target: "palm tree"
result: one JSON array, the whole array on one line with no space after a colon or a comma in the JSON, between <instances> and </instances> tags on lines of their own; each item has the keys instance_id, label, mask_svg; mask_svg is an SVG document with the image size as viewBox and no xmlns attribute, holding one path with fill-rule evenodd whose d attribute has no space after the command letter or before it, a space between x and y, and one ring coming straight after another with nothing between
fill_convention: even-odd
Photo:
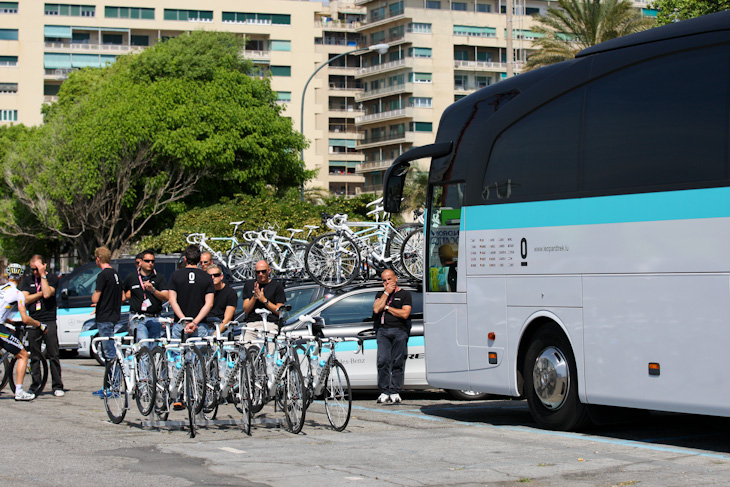
<instances>
[{"instance_id":1,"label":"palm tree","mask_svg":"<svg viewBox=\"0 0 730 487\"><path fill-rule=\"evenodd\" d=\"M533 44L538 50L529 57L526 68L528 70L571 59L580 51L605 41L651 28L656 24L653 18L645 17L627 0L558 0L559 8L549 7L546 16L538 16L534 19L540 24L531 30L544 36L535 40Z\"/></svg>"},{"instance_id":2,"label":"palm tree","mask_svg":"<svg viewBox=\"0 0 730 487\"><path fill-rule=\"evenodd\" d=\"M403 193L403 210L414 210L425 207L426 203L426 193L428 181L428 171L423 171L416 167L412 167L407 175Z\"/></svg>"}]
</instances>

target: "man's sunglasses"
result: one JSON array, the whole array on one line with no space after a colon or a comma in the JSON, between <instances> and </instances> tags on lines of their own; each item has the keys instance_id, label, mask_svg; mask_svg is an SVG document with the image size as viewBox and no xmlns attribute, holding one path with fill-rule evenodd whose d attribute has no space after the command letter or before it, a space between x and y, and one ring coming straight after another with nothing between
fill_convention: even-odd
<instances>
[{"instance_id":1,"label":"man's sunglasses","mask_svg":"<svg viewBox=\"0 0 730 487\"><path fill-rule=\"evenodd\" d=\"M143 259L142 258L143 262L148 263L153 263L153 264L155 263L155 259Z\"/></svg>"},{"instance_id":2,"label":"man's sunglasses","mask_svg":"<svg viewBox=\"0 0 730 487\"><path fill-rule=\"evenodd\" d=\"M222 276L222 273L210 273L212 274L208 274L212 277L218 277Z\"/></svg>"},{"instance_id":3,"label":"man's sunglasses","mask_svg":"<svg viewBox=\"0 0 730 487\"><path fill-rule=\"evenodd\" d=\"M268 272L268 270L255 270L256 275L257 274L261 273L263 274Z\"/></svg>"},{"instance_id":4,"label":"man's sunglasses","mask_svg":"<svg viewBox=\"0 0 730 487\"><path fill-rule=\"evenodd\" d=\"M203 265L206 265L211 263L211 261L201 261L199 262Z\"/></svg>"}]
</instances>

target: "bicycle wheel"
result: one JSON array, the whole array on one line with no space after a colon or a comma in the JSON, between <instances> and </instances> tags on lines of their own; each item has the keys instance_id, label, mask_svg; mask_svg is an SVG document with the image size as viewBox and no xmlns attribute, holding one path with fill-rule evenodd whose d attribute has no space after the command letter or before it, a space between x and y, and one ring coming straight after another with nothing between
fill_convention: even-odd
<instances>
[{"instance_id":1,"label":"bicycle wheel","mask_svg":"<svg viewBox=\"0 0 730 487\"><path fill-rule=\"evenodd\" d=\"M136 354L136 394L135 396L138 409L143 416L148 416L152 411L155 405L156 385L155 363L148 347L142 346Z\"/></svg>"},{"instance_id":2,"label":"bicycle wheel","mask_svg":"<svg viewBox=\"0 0 730 487\"><path fill-rule=\"evenodd\" d=\"M0 362L0 390L4 389L8 383L12 375L13 370L10 366L11 360L8 356L7 352L2 358Z\"/></svg>"},{"instance_id":3,"label":"bicycle wheel","mask_svg":"<svg viewBox=\"0 0 730 487\"><path fill-rule=\"evenodd\" d=\"M205 399L203 407L203 412L207 419L216 419L220 396L220 379L218 361L217 357L212 354L205 356L206 366L206 390Z\"/></svg>"},{"instance_id":4,"label":"bicycle wheel","mask_svg":"<svg viewBox=\"0 0 730 487\"><path fill-rule=\"evenodd\" d=\"M401 263L407 275L411 278L420 281L423 279L424 252L424 234L420 229L416 229L409 234L404 241L401 251Z\"/></svg>"},{"instance_id":5,"label":"bicycle wheel","mask_svg":"<svg viewBox=\"0 0 730 487\"><path fill-rule=\"evenodd\" d=\"M105 406L108 416L113 423L118 424L124 419L128 406L128 400L126 384L122 368L122 362L118 359L108 361L106 365L103 386L104 400Z\"/></svg>"},{"instance_id":6,"label":"bicycle wheel","mask_svg":"<svg viewBox=\"0 0 730 487\"><path fill-rule=\"evenodd\" d=\"M313 388L314 378L314 371L310 357L307 353L307 347L298 344L294 349L297 354L297 357L299 361L299 367L302 374L305 392L306 402L308 408L314 399L314 392Z\"/></svg>"},{"instance_id":7,"label":"bicycle wheel","mask_svg":"<svg viewBox=\"0 0 730 487\"><path fill-rule=\"evenodd\" d=\"M290 432L297 434L300 432L303 426L306 413L306 402L303 379L300 371L297 365L290 362L284 374L284 410L286 419Z\"/></svg>"},{"instance_id":8,"label":"bicycle wheel","mask_svg":"<svg viewBox=\"0 0 730 487\"><path fill-rule=\"evenodd\" d=\"M266 367L264 356L260 352L258 347L250 347L247 352L249 361L251 364L251 382L252 386L251 395L251 409L254 414L259 412L263 407L265 400L267 384Z\"/></svg>"},{"instance_id":9,"label":"bicycle wheel","mask_svg":"<svg viewBox=\"0 0 730 487\"><path fill-rule=\"evenodd\" d=\"M41 356L40 364L41 368L41 382L37 388L32 391L38 396L41 394L47 382L48 376L48 370L49 368L47 360ZM15 372L16 368L17 356L10 361L8 379L11 392L14 393L17 384ZM32 354L27 363L25 374L22 386L24 391L30 391L32 387L31 360L33 356Z\"/></svg>"},{"instance_id":10,"label":"bicycle wheel","mask_svg":"<svg viewBox=\"0 0 730 487\"><path fill-rule=\"evenodd\" d=\"M236 245L228 254L227 259L228 269L233 277L239 280L251 279L252 270L249 244L247 243Z\"/></svg>"},{"instance_id":11,"label":"bicycle wheel","mask_svg":"<svg viewBox=\"0 0 730 487\"><path fill-rule=\"evenodd\" d=\"M390 237L386 245L386 249L385 253L386 257L390 258L391 266L398 276L401 277L407 278L410 276L406 272L401 262L401 251L406 238L410 233L417 229L423 232L423 226L416 223L409 223L398 226L390 233Z\"/></svg>"},{"instance_id":12,"label":"bicycle wheel","mask_svg":"<svg viewBox=\"0 0 730 487\"><path fill-rule=\"evenodd\" d=\"M352 403L352 395L349 377L345 369L339 361L333 360L330 365L330 369L327 377L325 381L324 396L325 407L328 419L333 428L337 431L342 431L347 425L350 419Z\"/></svg>"},{"instance_id":13,"label":"bicycle wheel","mask_svg":"<svg viewBox=\"0 0 730 487\"><path fill-rule=\"evenodd\" d=\"M155 395L155 400L154 413L156 418L160 421L166 421L168 417L170 404L169 397L169 384L170 382L168 370L168 366L163 347L156 346L153 350L152 354L156 377L155 386L156 390Z\"/></svg>"},{"instance_id":14,"label":"bicycle wheel","mask_svg":"<svg viewBox=\"0 0 730 487\"><path fill-rule=\"evenodd\" d=\"M195 409L196 401L198 400L196 392L197 384L195 384L195 373L193 363L186 363L184 372L185 390L185 402L188 415L190 434L191 439L196 437L196 431L195 416L196 414Z\"/></svg>"},{"instance_id":15,"label":"bicycle wheel","mask_svg":"<svg viewBox=\"0 0 730 487\"><path fill-rule=\"evenodd\" d=\"M242 429L247 435L251 436L251 419L252 415L251 400L251 382L249 372L250 367L249 362L245 357L243 359L239 364L237 391L238 396L237 401L240 406L240 410L242 414Z\"/></svg>"},{"instance_id":16,"label":"bicycle wheel","mask_svg":"<svg viewBox=\"0 0 730 487\"><path fill-rule=\"evenodd\" d=\"M328 233L318 237L310 243L305 252L305 268L307 273L314 281L323 286L333 288L340 287L348 284L357 277L360 271L360 252L355 242L348 235L333 233Z\"/></svg>"},{"instance_id":17,"label":"bicycle wheel","mask_svg":"<svg viewBox=\"0 0 730 487\"><path fill-rule=\"evenodd\" d=\"M194 410L195 414L199 414L203 409L205 403L207 390L206 383L206 370L205 361L202 353L198 347L194 346L189 349L192 353L189 365L191 365L193 373L193 387L194 385L193 398L195 399L194 406Z\"/></svg>"}]
</instances>

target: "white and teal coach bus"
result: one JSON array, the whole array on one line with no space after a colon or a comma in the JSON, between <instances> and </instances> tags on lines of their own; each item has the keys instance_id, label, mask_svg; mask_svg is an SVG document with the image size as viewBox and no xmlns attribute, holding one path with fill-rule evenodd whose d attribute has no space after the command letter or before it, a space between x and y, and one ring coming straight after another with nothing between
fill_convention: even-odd
<instances>
[{"instance_id":1,"label":"white and teal coach bus","mask_svg":"<svg viewBox=\"0 0 730 487\"><path fill-rule=\"evenodd\" d=\"M725 366L730 348L730 11L666 26L614 40L583 51L573 60L529 72L490 86L454 103L442 115L435 143L402 154L387 171L384 184L386 211L398 211L409 161L431 157L427 205L424 299L427 381L435 387L526 397L533 417L542 428L575 430L617 407L730 416L730 374Z\"/></svg>"}]
</instances>

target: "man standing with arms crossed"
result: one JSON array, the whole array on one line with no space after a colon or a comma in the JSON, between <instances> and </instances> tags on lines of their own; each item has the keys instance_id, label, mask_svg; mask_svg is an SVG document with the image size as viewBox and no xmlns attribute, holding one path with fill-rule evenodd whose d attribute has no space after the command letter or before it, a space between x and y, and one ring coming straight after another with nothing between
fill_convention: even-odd
<instances>
[{"instance_id":1,"label":"man standing with arms crossed","mask_svg":"<svg viewBox=\"0 0 730 487\"><path fill-rule=\"evenodd\" d=\"M30 264L32 275L25 278L22 283L21 289L25 297L26 307L31 317L46 326L45 333L39 328L33 328L28 331L29 348L31 355L31 371L33 379L29 392L35 394L42 380L40 362L42 341L46 343L46 356L50 364L53 394L57 397L63 397L64 394L59 353L59 344L57 332L56 299L56 289L58 285L58 279L56 275L47 273L47 265L44 258L37 254L31 257Z\"/></svg>"},{"instance_id":2,"label":"man standing with arms crossed","mask_svg":"<svg viewBox=\"0 0 730 487\"><path fill-rule=\"evenodd\" d=\"M151 338L159 338L162 334L161 325L159 319L163 303L169 299L165 277L154 270L155 256L153 251L145 250L141 255L139 268L126 277L123 284L126 299L129 300L131 314L143 314L147 318L143 323L139 324L136 331L136 341Z\"/></svg>"},{"instance_id":3,"label":"man standing with arms crossed","mask_svg":"<svg viewBox=\"0 0 730 487\"><path fill-rule=\"evenodd\" d=\"M186 264L184 268L176 270L170 278L169 293L169 302L178 320L188 317L192 318L192 322L185 324L184 329L182 324L176 323L173 327L172 334L173 338L180 338L183 330L187 336L195 336L204 337L211 333L205 320L213 305L215 291L213 281L207 273L197 267L200 260L200 249L195 245L189 245L182 254Z\"/></svg>"},{"instance_id":4,"label":"man standing with arms crossed","mask_svg":"<svg viewBox=\"0 0 730 487\"><path fill-rule=\"evenodd\" d=\"M392 270L385 270L381 275L384 287L384 291L378 293L373 306L377 343L377 364L378 386L381 393L376 403L401 403L401 398L399 393L403 385L405 364L407 353L407 343L411 324L409 319L412 307L412 298L409 291L401 289L397 284L397 277Z\"/></svg>"}]
</instances>

